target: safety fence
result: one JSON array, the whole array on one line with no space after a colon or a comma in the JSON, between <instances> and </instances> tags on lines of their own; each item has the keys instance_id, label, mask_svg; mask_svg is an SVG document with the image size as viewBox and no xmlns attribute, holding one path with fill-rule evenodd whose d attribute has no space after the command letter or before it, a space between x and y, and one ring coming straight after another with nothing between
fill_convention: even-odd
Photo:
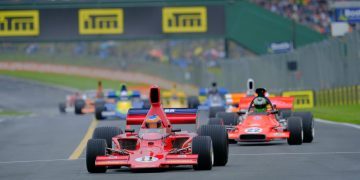
<instances>
[{"instance_id":1,"label":"safety fence","mask_svg":"<svg viewBox=\"0 0 360 180\"><path fill-rule=\"evenodd\" d=\"M122 69L128 72L136 72L158 77L164 79L181 84L188 84L198 87L208 87L213 81L217 82L219 86L225 87L231 92L242 92L246 91L246 83L249 77L255 80L255 87L263 87L269 90L270 93L279 93L287 91L312 90L316 92L325 89L335 89L339 87L346 87L360 85L360 30L343 37L330 39L319 43L309 45L286 54L277 54L255 57L250 57L231 60L232 59L218 60L189 60L187 66L181 66L175 62L170 61L161 63L150 58L128 58L120 56L116 56L104 59L99 58L95 55L77 55L71 51L57 51L53 54L44 55L47 52L40 52L25 54L13 49L10 54L8 49L4 49L0 54L0 61L32 61L42 63L49 63L101 67L105 67L117 70ZM342 101L334 99L332 104ZM319 104L323 104L321 100Z\"/></svg>"},{"instance_id":2,"label":"safety fence","mask_svg":"<svg viewBox=\"0 0 360 180\"><path fill-rule=\"evenodd\" d=\"M360 84L356 86L341 87L337 88L320 90L315 93L315 98L316 106L328 106L345 105L349 105L360 104Z\"/></svg>"},{"instance_id":3,"label":"safety fence","mask_svg":"<svg viewBox=\"0 0 360 180\"><path fill-rule=\"evenodd\" d=\"M326 106L332 106L351 105L360 104L360 85L354 85L356 86L337 87L339 88L324 89L317 91L308 90L302 91L286 91L282 92L282 96L290 96L295 98L294 105L294 109L300 109L317 107Z\"/></svg>"}]
</instances>

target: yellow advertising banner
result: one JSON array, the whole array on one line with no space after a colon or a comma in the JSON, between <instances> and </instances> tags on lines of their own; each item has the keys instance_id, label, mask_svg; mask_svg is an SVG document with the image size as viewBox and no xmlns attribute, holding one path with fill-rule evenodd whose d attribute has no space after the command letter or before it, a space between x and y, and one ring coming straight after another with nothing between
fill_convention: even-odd
<instances>
[{"instance_id":1,"label":"yellow advertising banner","mask_svg":"<svg viewBox=\"0 0 360 180\"><path fill-rule=\"evenodd\" d=\"M309 90L307 91L287 91L282 93L283 96L286 97L293 97L295 98L294 103L294 107L295 109L308 108L313 108L314 106L314 95L313 91Z\"/></svg>"},{"instance_id":2,"label":"yellow advertising banner","mask_svg":"<svg viewBox=\"0 0 360 180\"><path fill-rule=\"evenodd\" d=\"M124 31L124 14L123 9L115 8L117 9L80 9L79 12L79 34L84 35L110 34L122 34Z\"/></svg>"},{"instance_id":3,"label":"yellow advertising banner","mask_svg":"<svg viewBox=\"0 0 360 180\"><path fill-rule=\"evenodd\" d=\"M206 7L164 7L162 10L162 25L163 33L192 33L207 32L207 11Z\"/></svg>"},{"instance_id":4,"label":"yellow advertising banner","mask_svg":"<svg viewBox=\"0 0 360 180\"><path fill-rule=\"evenodd\" d=\"M39 14L38 10L8 10L6 11L0 11L0 36L35 36L39 35Z\"/></svg>"}]
</instances>

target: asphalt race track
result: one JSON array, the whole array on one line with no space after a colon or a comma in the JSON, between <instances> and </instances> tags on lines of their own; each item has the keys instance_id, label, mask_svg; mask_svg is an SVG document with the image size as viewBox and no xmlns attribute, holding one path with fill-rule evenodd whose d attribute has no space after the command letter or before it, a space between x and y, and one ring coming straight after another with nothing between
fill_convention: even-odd
<instances>
[{"instance_id":1,"label":"asphalt race track","mask_svg":"<svg viewBox=\"0 0 360 180\"><path fill-rule=\"evenodd\" d=\"M76 116L72 113L64 114L58 114L57 103L63 100L68 91L30 82L4 77L0 77L0 108L9 108L32 112L29 116L6 118L0 117L0 180L43 180L68 179L75 180L108 179L145 180L204 179L208 180L259 179L276 180L283 179L346 180L360 180L360 130L355 128L323 123L316 123L316 137L313 143L299 146L290 146L285 142L258 144L243 144L231 145L229 163L224 167L215 167L210 171L195 171L190 167L180 167L169 170L159 170L131 171L125 168L108 170L107 174L89 174L86 169L84 154L74 160L69 160L70 156L79 145L93 120L92 115ZM100 121L97 126L124 126L124 121Z\"/></svg>"}]
</instances>

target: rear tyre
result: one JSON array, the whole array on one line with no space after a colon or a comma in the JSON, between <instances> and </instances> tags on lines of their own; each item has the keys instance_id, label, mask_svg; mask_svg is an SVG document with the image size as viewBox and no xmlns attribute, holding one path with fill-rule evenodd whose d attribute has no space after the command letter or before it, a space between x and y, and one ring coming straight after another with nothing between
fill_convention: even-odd
<instances>
[{"instance_id":1,"label":"rear tyre","mask_svg":"<svg viewBox=\"0 0 360 180\"><path fill-rule=\"evenodd\" d=\"M86 163L87 169L89 173L105 173L107 169L105 166L100 166L102 167L95 166L95 161L97 156L104 156L106 153L106 141L103 139L91 139L87 142L86 157Z\"/></svg>"},{"instance_id":2,"label":"rear tyre","mask_svg":"<svg viewBox=\"0 0 360 180\"><path fill-rule=\"evenodd\" d=\"M209 125L224 125L224 121L222 119L218 118L210 118L208 124Z\"/></svg>"},{"instance_id":3,"label":"rear tyre","mask_svg":"<svg viewBox=\"0 0 360 180\"><path fill-rule=\"evenodd\" d=\"M218 112L217 114L216 112L216 117L222 119L224 121L224 125L232 126L236 126L239 122L239 118L237 114L235 113L222 112Z\"/></svg>"},{"instance_id":4,"label":"rear tyre","mask_svg":"<svg viewBox=\"0 0 360 180\"><path fill-rule=\"evenodd\" d=\"M218 112L225 112L225 108L223 107L210 107L209 110L209 117L211 118L215 117Z\"/></svg>"},{"instance_id":5,"label":"rear tyre","mask_svg":"<svg viewBox=\"0 0 360 180\"><path fill-rule=\"evenodd\" d=\"M214 154L212 142L211 138L207 136L196 136L198 137L194 137L192 141L192 154L197 154L198 156L198 164L193 166L193 169L196 170L211 170L213 165L214 159Z\"/></svg>"},{"instance_id":6,"label":"rear tyre","mask_svg":"<svg viewBox=\"0 0 360 180\"><path fill-rule=\"evenodd\" d=\"M102 115L103 110L104 112L106 108L105 107L105 102L101 101L97 101L96 103L95 101L95 118L98 120L102 120L106 118Z\"/></svg>"},{"instance_id":7,"label":"rear tyre","mask_svg":"<svg viewBox=\"0 0 360 180\"><path fill-rule=\"evenodd\" d=\"M228 160L228 155L229 151L228 144L228 135L224 126L222 125L202 125L198 130L198 135L201 136L210 136L213 144L214 154L214 165L219 166L224 166L227 164Z\"/></svg>"},{"instance_id":8,"label":"rear tyre","mask_svg":"<svg viewBox=\"0 0 360 180\"><path fill-rule=\"evenodd\" d=\"M301 117L302 119L302 124L304 136L303 142L306 143L311 143L313 141L315 133L314 128L314 123L313 116L311 112L295 112L294 111L293 116Z\"/></svg>"},{"instance_id":9,"label":"rear tyre","mask_svg":"<svg viewBox=\"0 0 360 180\"><path fill-rule=\"evenodd\" d=\"M288 130L290 134L289 138L287 140L288 144L291 145L301 145L303 141L303 134L302 123L302 119L299 117L292 117L288 118Z\"/></svg>"},{"instance_id":10,"label":"rear tyre","mask_svg":"<svg viewBox=\"0 0 360 180\"><path fill-rule=\"evenodd\" d=\"M58 106L59 108L59 112L62 113L66 113L66 103L65 102L61 102L61 104L60 102Z\"/></svg>"},{"instance_id":11,"label":"rear tyre","mask_svg":"<svg viewBox=\"0 0 360 180\"><path fill-rule=\"evenodd\" d=\"M112 148L112 138L118 135L123 133L121 129L117 127L97 127L94 132L92 138L95 139L102 139L106 140L107 146L108 148Z\"/></svg>"},{"instance_id":12,"label":"rear tyre","mask_svg":"<svg viewBox=\"0 0 360 180\"><path fill-rule=\"evenodd\" d=\"M197 96L189 96L187 99L188 104L188 108L198 108L198 107L200 104L200 102Z\"/></svg>"},{"instance_id":13,"label":"rear tyre","mask_svg":"<svg viewBox=\"0 0 360 180\"><path fill-rule=\"evenodd\" d=\"M85 106L85 101L82 99L76 99L74 105L75 110L75 114L83 114L82 111L82 110Z\"/></svg>"}]
</instances>

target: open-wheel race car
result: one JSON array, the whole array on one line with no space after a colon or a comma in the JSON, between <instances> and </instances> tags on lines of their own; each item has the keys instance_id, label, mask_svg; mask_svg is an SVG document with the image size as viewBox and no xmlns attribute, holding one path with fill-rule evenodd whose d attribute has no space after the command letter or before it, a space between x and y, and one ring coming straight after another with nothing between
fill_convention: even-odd
<instances>
[{"instance_id":1,"label":"open-wheel race car","mask_svg":"<svg viewBox=\"0 0 360 180\"><path fill-rule=\"evenodd\" d=\"M225 127L220 125L204 125L199 128L196 133L175 129L172 124L196 124L196 109L175 108L167 109L163 109L161 105L160 92L159 87L152 87L150 90L150 97L151 109L130 109L126 118L127 127L123 133L121 129L117 127L99 127L94 131L93 138L88 141L86 153L86 163L88 172L93 173L105 173L108 167L115 168L124 166L133 169L165 168L182 165L192 165L195 170L208 170L212 169L213 165L225 166L228 160L228 148L227 133ZM137 133L130 125L142 125Z\"/></svg>"},{"instance_id":2,"label":"open-wheel race car","mask_svg":"<svg viewBox=\"0 0 360 180\"><path fill-rule=\"evenodd\" d=\"M107 95L110 90L106 89L106 90L103 89L101 81L98 81L97 89L95 90L89 90L82 92L76 92L70 95L66 95L66 101L64 102L59 103L59 110L61 113L72 112L73 112L78 115L83 114L85 114L94 113L95 109L95 101L100 98L102 98Z\"/></svg>"},{"instance_id":3,"label":"open-wheel race car","mask_svg":"<svg viewBox=\"0 0 360 180\"><path fill-rule=\"evenodd\" d=\"M284 139L291 145L301 145L303 142L308 143L312 142L314 137L314 122L312 114L309 112L292 112L293 106L293 97L272 97L268 98L261 95L256 97L245 97L240 100L239 109L238 113L225 113L221 112L216 115L216 118L212 118L209 120L209 124L224 124L226 127L228 132L229 142L235 143L238 142L266 142ZM287 110L282 112L278 110ZM246 109L243 107L247 105Z\"/></svg>"},{"instance_id":4,"label":"open-wheel race car","mask_svg":"<svg viewBox=\"0 0 360 180\"><path fill-rule=\"evenodd\" d=\"M147 100L142 99L140 91L135 90L129 91L125 85L121 85L120 91L112 91L108 92L106 97L101 99L96 99L94 107L95 111L94 115L97 120L112 119L121 119L121 120L125 119L130 108L149 108L149 104Z\"/></svg>"}]
</instances>

